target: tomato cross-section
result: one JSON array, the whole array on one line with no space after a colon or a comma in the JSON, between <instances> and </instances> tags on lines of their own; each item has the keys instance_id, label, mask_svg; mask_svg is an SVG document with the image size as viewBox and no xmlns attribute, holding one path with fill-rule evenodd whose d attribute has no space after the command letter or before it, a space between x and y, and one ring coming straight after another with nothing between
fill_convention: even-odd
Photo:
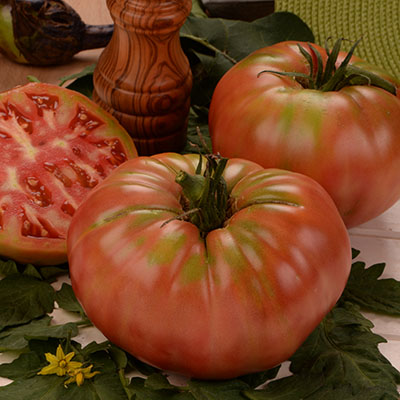
<instances>
[{"instance_id":1,"label":"tomato cross-section","mask_svg":"<svg viewBox=\"0 0 400 400\"><path fill-rule=\"evenodd\" d=\"M133 141L115 119L86 97L76 92L53 85L38 83L31 83L0 94L0 255L12 258L22 263L54 264L66 261L66 236L71 217L90 189L94 187L114 169L127 160L137 155Z\"/></svg>"}]
</instances>

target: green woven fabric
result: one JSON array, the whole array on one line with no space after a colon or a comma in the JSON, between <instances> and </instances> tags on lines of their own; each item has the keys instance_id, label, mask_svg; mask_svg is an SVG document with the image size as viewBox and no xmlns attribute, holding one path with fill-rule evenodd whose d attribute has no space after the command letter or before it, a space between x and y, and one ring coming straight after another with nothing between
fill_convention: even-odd
<instances>
[{"instance_id":1,"label":"green woven fabric","mask_svg":"<svg viewBox=\"0 0 400 400\"><path fill-rule=\"evenodd\" d=\"M326 39L330 37L334 39L343 38L350 40L343 48L348 50L353 42L362 37L355 54L371 63L381 67L391 74L400 79L400 0L275 0L275 11L289 11L300 17L313 31L316 43L324 46Z\"/></svg>"}]
</instances>

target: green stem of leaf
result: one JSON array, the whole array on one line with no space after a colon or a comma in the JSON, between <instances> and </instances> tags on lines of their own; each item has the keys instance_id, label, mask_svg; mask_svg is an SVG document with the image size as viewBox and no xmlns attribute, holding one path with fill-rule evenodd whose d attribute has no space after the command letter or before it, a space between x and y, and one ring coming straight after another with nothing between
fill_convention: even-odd
<instances>
[{"instance_id":1,"label":"green stem of leaf","mask_svg":"<svg viewBox=\"0 0 400 400\"><path fill-rule=\"evenodd\" d=\"M206 40L195 36L194 35L186 34L181 33L181 38L185 38L193 41L200 44L206 48L212 51L213 53L222 55L225 58L233 64L233 65L239 62L232 57L225 51L223 51L213 45Z\"/></svg>"},{"instance_id":2,"label":"green stem of leaf","mask_svg":"<svg viewBox=\"0 0 400 400\"><path fill-rule=\"evenodd\" d=\"M87 318L83 318L83 319L75 323L78 327L89 327L93 326L93 323Z\"/></svg>"},{"instance_id":3,"label":"green stem of leaf","mask_svg":"<svg viewBox=\"0 0 400 400\"><path fill-rule=\"evenodd\" d=\"M125 393L126 393L128 399L131 399L132 394L130 392L128 388L129 382L129 381L125 375L125 370L121 368L122 369L118 369L118 376Z\"/></svg>"}]
</instances>

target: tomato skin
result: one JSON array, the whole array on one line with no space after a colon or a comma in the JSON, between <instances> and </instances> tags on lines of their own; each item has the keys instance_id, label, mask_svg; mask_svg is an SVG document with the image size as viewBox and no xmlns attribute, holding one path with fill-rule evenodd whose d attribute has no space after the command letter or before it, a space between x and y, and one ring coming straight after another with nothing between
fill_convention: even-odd
<instances>
[{"instance_id":1,"label":"tomato skin","mask_svg":"<svg viewBox=\"0 0 400 400\"><path fill-rule=\"evenodd\" d=\"M175 182L176 173L182 170L194 175L199 156L165 153L149 157L140 157L126 162L112 173L92 191L73 217L68 234L68 255L72 285L76 295L91 320L106 337L138 358L162 369L204 379L224 379L269 368L289 358L333 306L342 293L350 271L351 251L347 230L331 198L321 186L307 176L276 169L266 170L251 161L230 159L224 174L230 194L233 214L221 228L213 230L203 240L195 224L176 219L183 211L180 201L182 188Z\"/></svg>"},{"instance_id":2,"label":"tomato skin","mask_svg":"<svg viewBox=\"0 0 400 400\"><path fill-rule=\"evenodd\" d=\"M397 97L380 88L369 86L348 86L336 92L324 92L304 88L293 79L268 72L259 73L266 70L309 73L309 67L297 48L297 42L282 42L275 45L258 50L236 65L222 77L216 88L210 105L209 124L213 150L226 157L240 157L254 161L266 168L282 168L308 175L320 183L333 198L347 226L352 227L363 223L379 215L393 205L400 197L400 90L397 90ZM400 87L400 82L353 56L351 63L376 73ZM313 44L320 51L324 64L326 60L325 49ZM307 50L308 44L299 42ZM339 60L345 56L341 52Z\"/></svg>"},{"instance_id":3,"label":"tomato skin","mask_svg":"<svg viewBox=\"0 0 400 400\"><path fill-rule=\"evenodd\" d=\"M33 263L39 265L61 264L67 261L66 237L69 224L74 211L90 190L110 172L127 159L138 156L132 139L113 116L107 113L85 96L77 92L54 85L34 82L0 93L0 255L24 263Z\"/></svg>"}]
</instances>

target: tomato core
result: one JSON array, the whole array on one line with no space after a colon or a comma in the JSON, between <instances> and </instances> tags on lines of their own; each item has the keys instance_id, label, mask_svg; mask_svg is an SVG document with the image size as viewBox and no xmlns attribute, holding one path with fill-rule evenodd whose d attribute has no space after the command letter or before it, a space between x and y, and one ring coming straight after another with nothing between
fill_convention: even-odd
<instances>
[{"instance_id":1,"label":"tomato core","mask_svg":"<svg viewBox=\"0 0 400 400\"><path fill-rule=\"evenodd\" d=\"M202 160L201 156L195 175L191 175L182 170L176 177L175 181L183 187L181 202L184 212L177 218L189 220L198 227L202 236L205 237L209 231L222 227L226 219L228 211L229 197L225 180L222 175L227 163L228 159L213 155L206 155L207 164L203 173L201 173L202 167Z\"/></svg>"}]
</instances>

